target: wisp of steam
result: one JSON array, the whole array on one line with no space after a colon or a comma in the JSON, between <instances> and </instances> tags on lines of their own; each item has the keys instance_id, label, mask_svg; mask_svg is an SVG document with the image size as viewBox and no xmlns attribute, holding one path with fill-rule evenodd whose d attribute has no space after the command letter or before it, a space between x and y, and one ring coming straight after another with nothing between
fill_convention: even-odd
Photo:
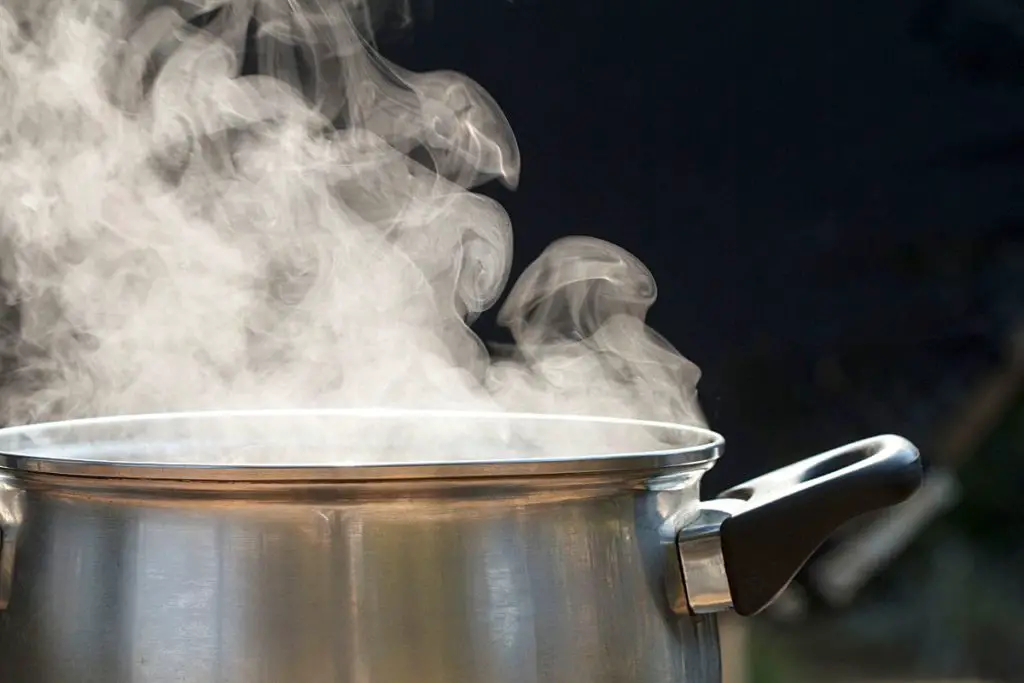
<instances>
[{"instance_id":1,"label":"wisp of steam","mask_svg":"<svg viewBox=\"0 0 1024 683\"><path fill-rule=\"evenodd\" d=\"M509 275L513 235L504 209L470 189L493 179L515 187L520 173L519 152L508 122L489 95L467 76L452 72L411 73L381 57L373 33L387 17L404 17L406 8L359 0L207 0L6 0L0 8L0 236L6 297L21 318L2 348L12 368L2 399L3 418L9 425L88 416L231 409L380 407L596 415L701 424L696 395L699 370L644 324L657 291L650 273L636 258L612 244L584 237L562 238L540 255L511 288L497 316L515 339L514 348L490 352L468 325L501 297ZM544 429L532 435L504 433L507 444L526 438L531 453L554 453L582 435Z\"/></svg>"}]
</instances>

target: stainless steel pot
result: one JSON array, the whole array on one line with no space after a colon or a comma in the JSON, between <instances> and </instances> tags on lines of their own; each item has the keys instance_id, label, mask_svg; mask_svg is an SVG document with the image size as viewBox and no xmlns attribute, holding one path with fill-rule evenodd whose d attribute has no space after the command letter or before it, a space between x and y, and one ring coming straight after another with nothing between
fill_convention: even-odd
<instances>
[{"instance_id":1,"label":"stainless steel pot","mask_svg":"<svg viewBox=\"0 0 1024 683\"><path fill-rule=\"evenodd\" d=\"M852 517L902 501L917 487L921 474L916 448L900 437L879 436L810 458L733 489L717 500L699 501L698 481L719 455L724 441L714 433L692 428L618 420L430 412L325 411L171 415L55 423L0 431L0 681L7 683L619 683L718 682L721 673L714 612L732 608L744 615L756 613L774 598L827 536ZM487 459L450 460L443 440L410 441L424 423L458 426L466 433L556 433L583 443L615 446L556 458L510 459L492 448ZM247 445L264 454L299 444L311 455L298 464L203 465ZM388 436L411 457L368 465L351 435ZM686 445L652 452L618 453L624 443L649 443L654 433ZM258 444L238 437L263 428ZM346 439L323 439L335 425Z\"/></svg>"}]
</instances>

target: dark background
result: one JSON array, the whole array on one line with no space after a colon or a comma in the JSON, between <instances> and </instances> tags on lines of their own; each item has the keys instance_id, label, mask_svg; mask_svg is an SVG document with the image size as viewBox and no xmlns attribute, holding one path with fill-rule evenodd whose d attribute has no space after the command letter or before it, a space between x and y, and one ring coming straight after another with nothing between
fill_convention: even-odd
<instances>
[{"instance_id":1,"label":"dark background","mask_svg":"<svg viewBox=\"0 0 1024 683\"><path fill-rule=\"evenodd\" d=\"M517 136L524 161L519 190L484 187L510 211L516 233L516 271L560 235L587 234L614 241L638 255L655 274L661 293L649 322L704 370L700 395L710 423L730 439L729 455L708 479L716 489L783 462L874 432L897 431L925 445L974 380L1000 361L1005 337L1024 309L1024 3L1008 0L823 2L819 0L638 2L594 0L436 0L431 16L417 17L414 29L382 44L384 54L409 69L458 69L480 82L501 104ZM486 338L501 337L489 317L479 327Z\"/></svg>"}]
</instances>

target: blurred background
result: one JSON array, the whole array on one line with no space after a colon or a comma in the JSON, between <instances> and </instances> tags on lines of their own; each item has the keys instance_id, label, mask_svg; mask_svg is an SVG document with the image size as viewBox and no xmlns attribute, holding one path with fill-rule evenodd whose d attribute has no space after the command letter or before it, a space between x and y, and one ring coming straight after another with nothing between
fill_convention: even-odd
<instances>
[{"instance_id":1,"label":"blurred background","mask_svg":"<svg viewBox=\"0 0 1024 683\"><path fill-rule=\"evenodd\" d=\"M513 216L519 269L558 236L589 233L631 249L652 269L661 289L650 323L705 371L700 390L708 420L730 440L727 456L706 480L705 495L795 459L877 432L899 432L921 445L928 469L927 484L916 498L884 518L867 520L824 549L770 613L749 622L726 624L725 683L1024 681L1024 505L1018 505L1024 468L1024 0L866 0L844 3L817 0L638 2L599 0L437 0L410 31L384 37L382 52L408 68L461 70L486 86L508 115L524 156L523 177L517 192L485 187ZM486 339L502 339L502 334L486 316L477 326Z\"/></svg>"}]
</instances>

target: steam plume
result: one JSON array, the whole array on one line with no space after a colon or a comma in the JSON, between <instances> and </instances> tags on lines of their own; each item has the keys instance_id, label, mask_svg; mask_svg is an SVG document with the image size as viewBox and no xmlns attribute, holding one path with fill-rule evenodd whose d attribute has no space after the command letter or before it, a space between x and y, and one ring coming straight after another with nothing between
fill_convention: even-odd
<instances>
[{"instance_id":1,"label":"steam plume","mask_svg":"<svg viewBox=\"0 0 1024 683\"><path fill-rule=\"evenodd\" d=\"M513 287L498 317L515 337L516 350L495 361L467 324L499 298L509 275L512 235L502 207L469 189L493 178L515 187L520 171L519 151L507 120L481 86L455 72L412 73L386 61L375 48L373 34L382 21L409 19L407 6L354 0L187 0L157 4L140 0L8 0L0 10L0 221L2 272L10 304L20 309L20 332L3 349L18 367L1 405L7 423L96 415L224 408L384 406L593 414L701 423L695 388L700 371L643 325L656 293L652 275L629 253L601 241L579 237L558 241L539 257Z\"/></svg>"}]
</instances>

